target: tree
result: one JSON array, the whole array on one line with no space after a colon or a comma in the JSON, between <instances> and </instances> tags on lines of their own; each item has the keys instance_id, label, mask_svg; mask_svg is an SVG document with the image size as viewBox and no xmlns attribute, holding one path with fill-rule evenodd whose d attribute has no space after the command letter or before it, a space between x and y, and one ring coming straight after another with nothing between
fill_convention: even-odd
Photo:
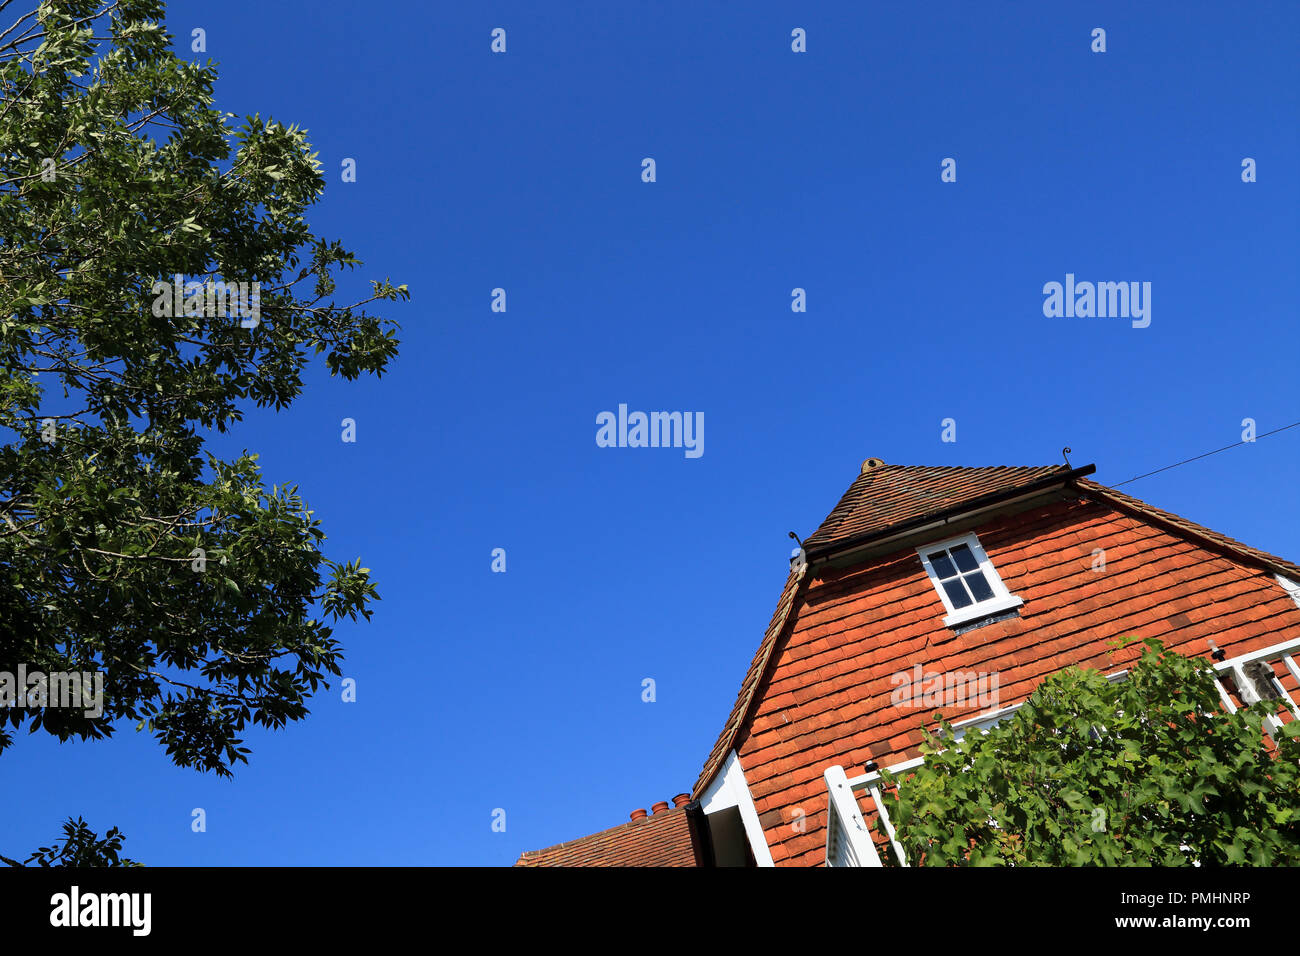
<instances>
[{"instance_id":1,"label":"tree","mask_svg":"<svg viewBox=\"0 0 1300 956\"><path fill-rule=\"evenodd\" d=\"M956 741L950 723L940 718L940 733L922 744L926 762L909 775L881 774L899 789L888 811L909 861L926 865L1275 865L1300 863L1300 723L1286 723L1272 752L1264 736L1264 719L1277 710L1276 701L1258 703L1229 714L1222 708L1215 675L1200 661L1167 651L1159 640L1146 640L1142 655L1125 679L1113 683L1096 670L1070 668L1048 676L1012 718L984 733L971 733Z\"/></svg>"},{"instance_id":2,"label":"tree","mask_svg":"<svg viewBox=\"0 0 1300 956\"><path fill-rule=\"evenodd\" d=\"M0 671L102 672L103 713L41 705L31 694L0 714L0 752L22 726L67 740L108 737L123 719L150 730L177 765L224 775L249 752L239 735L249 723L275 729L307 716L310 695L342 671L330 622L370 615L376 589L361 561L337 563L321 551L325 535L295 486L264 486L254 453L222 460L207 449L208 439L235 427L249 408L284 408L301 392L303 368L318 354L334 376L381 375L397 351L396 324L365 311L372 301L408 299L407 287L376 280L361 301L336 305L336 274L361 264L351 252L311 233L303 214L324 192L324 178L303 130L254 115L236 126L212 105L216 69L174 56L159 0L50 0L0 33L0 437Z\"/></svg>"},{"instance_id":3,"label":"tree","mask_svg":"<svg viewBox=\"0 0 1300 956\"><path fill-rule=\"evenodd\" d=\"M111 828L101 839L81 818L67 820L63 826L64 838L62 842L39 848L22 862L0 855L0 861L12 867L35 866L101 867L140 866L137 862L120 856L124 837L117 828Z\"/></svg>"}]
</instances>

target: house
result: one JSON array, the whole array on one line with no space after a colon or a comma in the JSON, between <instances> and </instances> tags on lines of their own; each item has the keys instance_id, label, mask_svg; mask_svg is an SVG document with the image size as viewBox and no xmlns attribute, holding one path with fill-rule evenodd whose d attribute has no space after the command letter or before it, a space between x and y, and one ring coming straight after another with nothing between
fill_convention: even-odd
<instances>
[{"instance_id":1,"label":"house","mask_svg":"<svg viewBox=\"0 0 1300 956\"><path fill-rule=\"evenodd\" d=\"M1219 673L1222 701L1228 709L1263 698L1278 700L1278 723L1300 718L1300 567L1088 479L1095 466L997 467L900 466L869 458L835 508L796 554L773 618L754 656L732 709L689 797L703 815L710 857L717 865L880 866L882 854L903 852L872 824L880 814L889 830L886 802L880 799L879 769L901 770L920 763L919 746L938 708L959 732L991 726L1015 711L1046 675L1072 665L1096 668L1117 679L1140 654L1138 646L1116 652L1108 643L1121 636L1158 637L1173 651L1203 659Z\"/></svg>"}]
</instances>

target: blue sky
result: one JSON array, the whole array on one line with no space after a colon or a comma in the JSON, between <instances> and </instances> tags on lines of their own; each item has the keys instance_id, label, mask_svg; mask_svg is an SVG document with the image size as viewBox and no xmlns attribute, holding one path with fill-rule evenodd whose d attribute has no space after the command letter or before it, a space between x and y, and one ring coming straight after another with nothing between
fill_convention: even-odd
<instances>
[{"instance_id":1,"label":"blue sky","mask_svg":"<svg viewBox=\"0 0 1300 956\"><path fill-rule=\"evenodd\" d=\"M1300 68L1293 52L1300 11L1295 3L1037 3L823 4L690 2L546 3L171 2L167 25L185 51L193 26L207 30L207 56L220 63L219 106L307 127L330 182L311 224L366 260L358 276L408 283L413 301L387 309L403 325L401 358L385 378L346 384L319 371L291 410L255 413L219 448L258 450L269 482L296 481L324 524L333 558L364 558L383 596L372 621L339 627L358 701L323 692L308 720L279 733L250 732L251 762L228 781L173 767L153 739L125 725L113 741L66 744L22 735L5 757L5 777L36 786L0 788L0 851L12 856L50 841L68 814L126 831L126 854L154 865L509 864L521 853L616 825L635 809L690 789L727 715L786 578L790 531L811 534L870 455L903 464L1037 464L1094 462L1107 485L1239 440L1246 417L1262 432L1299 420L1296 311ZM1288 559L1300 559L1300 428L1124 486L1125 491ZM704 413L704 455L689 460L680 449L597 448L595 416L618 407ZM1115 318L1045 318L1041 287L1066 277L1152 283L1150 327ZM491 573L491 549L506 548L507 573ZM357 183L339 181L343 158L357 160ZM1241 182L1242 158L1257 160L1258 182ZM342 418L357 420L356 444L340 441ZM1106 29L1107 52L1090 52L1092 28ZM957 182L939 181L943 158L957 160ZM489 51L495 27L507 30L507 53ZM793 28L807 30L807 53L790 51ZM791 312L792 289L806 289L807 313ZM194 807L207 811L207 833L190 831ZM941 441L942 419L956 420L957 442ZM657 182L641 182L643 158L655 159ZM489 309L496 287L506 289L507 312ZM642 702L642 679L656 681L657 701ZM506 810L506 832L492 832L494 809Z\"/></svg>"}]
</instances>

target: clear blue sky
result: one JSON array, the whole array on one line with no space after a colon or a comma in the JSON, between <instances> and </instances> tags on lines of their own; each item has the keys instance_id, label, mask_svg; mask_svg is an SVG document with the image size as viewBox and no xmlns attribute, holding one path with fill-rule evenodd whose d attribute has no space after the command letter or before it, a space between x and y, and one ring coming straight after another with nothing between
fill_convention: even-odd
<instances>
[{"instance_id":1,"label":"clear blue sky","mask_svg":"<svg viewBox=\"0 0 1300 956\"><path fill-rule=\"evenodd\" d=\"M359 701L322 693L309 720L276 734L250 732L251 762L228 781L173 767L153 739L125 725L113 741L67 744L22 735L4 758L0 805L0 852L13 855L50 841L68 814L127 832L126 853L152 864L509 864L521 853L621 823L631 811L690 788L729 711L785 579L791 531L810 534L870 456L911 464L1052 464L1067 444L1109 484L1239 440L1247 416L1264 432L1297 420L1297 311L1300 4L1180 2L808 4L755 2L479 3L193 0L170 4L169 29L180 39L199 25L220 68L219 106L306 126L331 182L312 226L359 252L369 277L409 283L413 302L389 308L403 326L401 357L388 377L349 384L318 374L289 412L252 414L223 448L260 450L268 482L296 481L324 522L333 558L363 557L383 595L372 622L339 627ZM1124 490L1281 556L1300 559L1300 428L1126 486ZM1080 280L1152 282L1152 323L1044 317L1042 286L1070 272ZM597 448L595 415L618 408L704 412L705 451ZM357 420L357 443L340 442L341 418ZM489 51L494 27L507 29L507 54ZM357 159L358 182L339 182L344 157ZM1107 29L1107 53L1090 52L1092 28ZM957 183L939 182L944 157L957 159ZM1258 161L1258 183L1241 182L1242 158ZM792 28L807 30L807 54L790 51ZM192 808L207 810L207 833L190 832ZM807 289L807 314L790 311L793 288ZM507 313L489 310L494 287L507 289ZM657 183L641 182L642 158L657 160ZM507 573L490 572L495 547L507 549ZM957 442L941 442L942 419L956 419ZM641 702L645 677L657 681L657 702ZM493 809L506 809L506 833L491 831Z\"/></svg>"}]
</instances>

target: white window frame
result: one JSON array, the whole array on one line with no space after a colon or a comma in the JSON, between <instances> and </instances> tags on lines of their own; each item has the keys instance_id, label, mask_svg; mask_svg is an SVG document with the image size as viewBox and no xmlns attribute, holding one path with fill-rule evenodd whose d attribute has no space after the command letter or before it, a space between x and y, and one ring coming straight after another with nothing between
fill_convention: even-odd
<instances>
[{"instance_id":1,"label":"white window frame","mask_svg":"<svg viewBox=\"0 0 1300 956\"><path fill-rule=\"evenodd\" d=\"M997 573L974 532L930 543L916 550L931 584L940 597L947 612L942 623L950 627L1023 605L1023 599L1010 593ZM940 549L949 549L964 543L978 562L980 570L993 593L993 597L959 609L955 609L928 558L928 553Z\"/></svg>"}]
</instances>

